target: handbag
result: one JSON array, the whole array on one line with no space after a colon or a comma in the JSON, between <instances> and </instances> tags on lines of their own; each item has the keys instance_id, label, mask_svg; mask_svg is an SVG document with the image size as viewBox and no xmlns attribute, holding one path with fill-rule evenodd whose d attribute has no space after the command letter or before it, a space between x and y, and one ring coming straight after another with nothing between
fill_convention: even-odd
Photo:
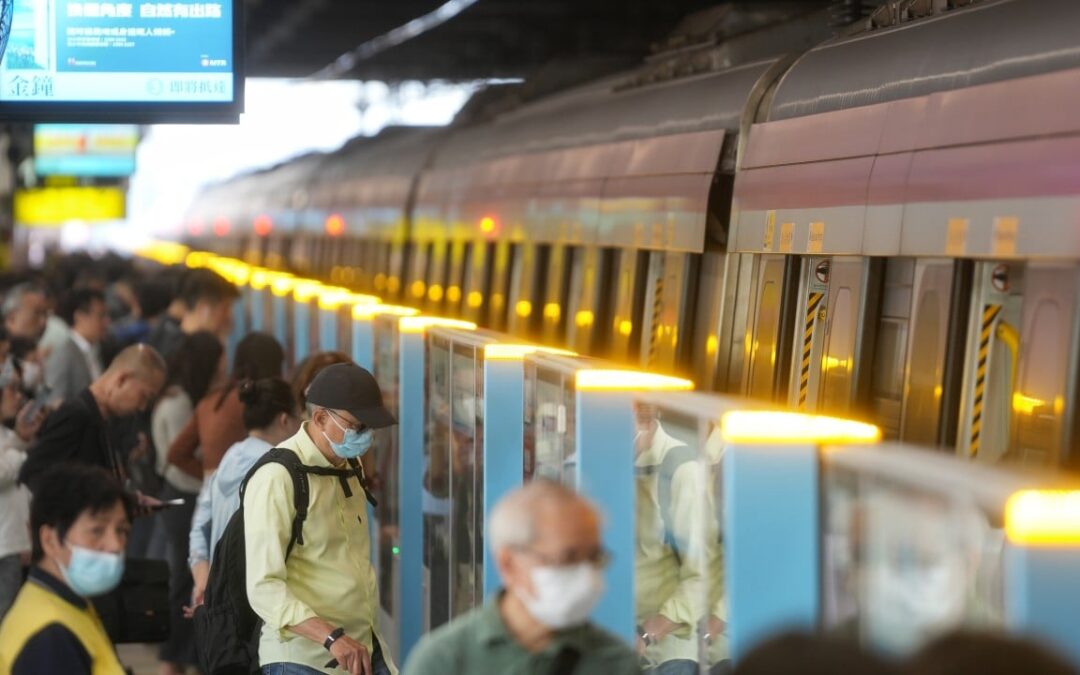
<instances>
[{"instance_id":1,"label":"handbag","mask_svg":"<svg viewBox=\"0 0 1080 675\"><path fill-rule=\"evenodd\" d=\"M124 574L118 587L109 593L92 599L92 603L102 622L111 641L115 644L142 643L160 643L168 637L170 617L169 590L170 573L168 563L161 560L139 559L128 559L125 563Z\"/></svg>"}]
</instances>

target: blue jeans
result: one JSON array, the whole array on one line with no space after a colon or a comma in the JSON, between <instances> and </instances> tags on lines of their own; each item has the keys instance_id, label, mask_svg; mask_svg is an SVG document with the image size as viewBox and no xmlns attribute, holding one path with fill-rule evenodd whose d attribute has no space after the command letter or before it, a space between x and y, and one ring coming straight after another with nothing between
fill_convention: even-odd
<instances>
[{"instance_id":1,"label":"blue jeans","mask_svg":"<svg viewBox=\"0 0 1080 675\"><path fill-rule=\"evenodd\" d=\"M291 663L274 663L261 667L261 675L323 675L321 671L303 665ZM371 656L373 675L390 675L390 670L385 661L378 641L374 640L374 648ZM331 657L327 656L328 662Z\"/></svg>"}]
</instances>

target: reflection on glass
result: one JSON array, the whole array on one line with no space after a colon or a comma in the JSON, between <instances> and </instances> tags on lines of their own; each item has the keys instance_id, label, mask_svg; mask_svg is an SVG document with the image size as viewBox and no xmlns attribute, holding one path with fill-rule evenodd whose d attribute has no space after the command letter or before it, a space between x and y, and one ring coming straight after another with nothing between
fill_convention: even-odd
<instances>
[{"instance_id":1,"label":"reflection on glass","mask_svg":"<svg viewBox=\"0 0 1080 675\"><path fill-rule=\"evenodd\" d=\"M375 490L377 495L378 505L376 516L379 527L378 537L379 543L377 569L381 605L390 616L394 616L395 589L397 576L398 528L398 437L394 427L374 430L377 467ZM382 392L385 406L395 417L399 416L398 403L399 377L398 363L399 359L397 321L379 321L374 347L374 375Z\"/></svg>"},{"instance_id":2,"label":"reflection on glass","mask_svg":"<svg viewBox=\"0 0 1080 675\"><path fill-rule=\"evenodd\" d=\"M448 432L449 396L449 347L446 341L432 336L428 344L427 363L427 390L428 412L426 416L426 441L424 445L425 464L421 502L423 516L424 562L424 583L426 588L424 629L431 630L445 623L449 617L450 580L449 575L449 553L450 537L448 519L450 513Z\"/></svg>"},{"instance_id":3,"label":"reflection on glass","mask_svg":"<svg viewBox=\"0 0 1080 675\"><path fill-rule=\"evenodd\" d=\"M476 585L474 570L483 558L476 557L476 544L480 529L477 525L477 496L483 487L477 484L479 465L475 431L477 426L476 362L474 349L456 345L451 362L451 428L448 438L451 462L451 516L450 559L453 563L451 602L451 615L457 617L481 603L481 586Z\"/></svg>"},{"instance_id":4,"label":"reflection on glass","mask_svg":"<svg viewBox=\"0 0 1080 675\"><path fill-rule=\"evenodd\" d=\"M698 420L667 413L650 404L635 405L636 538L635 568L637 589L636 616L639 638L637 646L646 672L661 675L689 675L701 672L725 672L727 667L726 612L724 608L720 535L716 487L719 476L720 445L704 439Z\"/></svg>"},{"instance_id":5,"label":"reflection on glass","mask_svg":"<svg viewBox=\"0 0 1080 675\"><path fill-rule=\"evenodd\" d=\"M534 367L526 389L532 389L531 396L526 395L526 411L533 411L527 418L527 430L531 432L532 447L527 448L525 479L542 478L561 482L573 488L576 483L575 472L576 468L574 412L575 408L573 380L557 372Z\"/></svg>"},{"instance_id":6,"label":"reflection on glass","mask_svg":"<svg viewBox=\"0 0 1080 675\"><path fill-rule=\"evenodd\" d=\"M927 639L956 626L1003 627L1002 566L1004 536L997 517L970 503L953 501L940 495L919 492L836 469L825 470L825 524L822 545L824 560L824 610L826 626L878 649L901 655L920 646Z\"/></svg>"}]
</instances>

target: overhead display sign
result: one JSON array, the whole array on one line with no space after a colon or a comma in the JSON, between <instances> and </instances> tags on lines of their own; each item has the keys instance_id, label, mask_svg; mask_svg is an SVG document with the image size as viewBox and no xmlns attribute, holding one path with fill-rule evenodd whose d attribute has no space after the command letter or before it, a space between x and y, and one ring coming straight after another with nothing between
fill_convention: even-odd
<instances>
[{"instance_id":1,"label":"overhead display sign","mask_svg":"<svg viewBox=\"0 0 1080 675\"><path fill-rule=\"evenodd\" d=\"M28 227L59 227L71 221L80 221L88 223L124 219L126 211L126 197L123 189L112 187L65 187L16 190L14 198L14 218L17 225Z\"/></svg>"},{"instance_id":2,"label":"overhead display sign","mask_svg":"<svg viewBox=\"0 0 1080 675\"><path fill-rule=\"evenodd\" d=\"M50 175L104 177L129 177L135 171L135 154L138 141L138 127L134 125L103 125L39 124L34 126L34 162L36 174L44 176Z\"/></svg>"},{"instance_id":3,"label":"overhead display sign","mask_svg":"<svg viewBox=\"0 0 1080 675\"><path fill-rule=\"evenodd\" d=\"M92 118L126 121L161 118L181 120L186 115L238 115L241 92L238 42L239 3L229 0L207 2L184 0L170 2L57 0L5 0L11 10L10 21L0 21L9 31L0 67L0 112L73 121Z\"/></svg>"}]
</instances>

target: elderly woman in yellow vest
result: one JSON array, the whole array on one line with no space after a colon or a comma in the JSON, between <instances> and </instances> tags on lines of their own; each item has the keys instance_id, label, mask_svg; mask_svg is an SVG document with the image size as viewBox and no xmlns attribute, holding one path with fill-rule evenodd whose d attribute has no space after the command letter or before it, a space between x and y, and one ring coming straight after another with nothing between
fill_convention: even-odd
<instances>
[{"instance_id":1,"label":"elderly woman in yellow vest","mask_svg":"<svg viewBox=\"0 0 1080 675\"><path fill-rule=\"evenodd\" d=\"M31 519L34 565L12 608L0 626L0 675L124 675L124 671L102 624L87 598L107 593L118 585L123 572L123 555L130 525L132 501L113 477L102 469L79 464L67 464L52 469L38 480L31 504Z\"/></svg>"},{"instance_id":2,"label":"elderly woman in yellow vest","mask_svg":"<svg viewBox=\"0 0 1080 675\"><path fill-rule=\"evenodd\" d=\"M723 660L727 642L718 636L704 636L719 599L719 589L711 587L721 583L718 533L708 464L695 449L669 434L661 424L659 412L654 406L639 405L636 410L637 434L635 440L637 487L636 613L638 628L638 649L644 660L646 671L672 675L697 674L703 642L710 661Z\"/></svg>"}]
</instances>

